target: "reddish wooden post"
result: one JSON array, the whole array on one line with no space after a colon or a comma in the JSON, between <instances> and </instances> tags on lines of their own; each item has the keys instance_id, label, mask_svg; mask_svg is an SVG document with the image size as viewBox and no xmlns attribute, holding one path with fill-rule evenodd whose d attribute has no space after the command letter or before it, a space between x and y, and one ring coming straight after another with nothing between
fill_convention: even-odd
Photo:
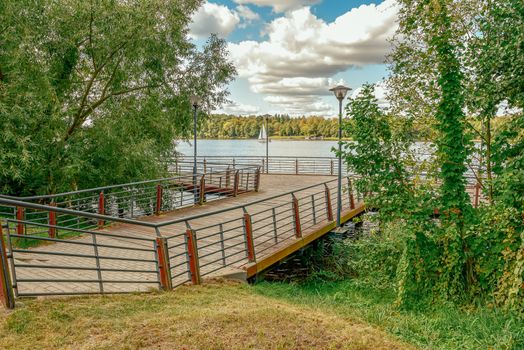
<instances>
[{"instance_id":1,"label":"reddish wooden post","mask_svg":"<svg viewBox=\"0 0 524 350\"><path fill-rule=\"evenodd\" d=\"M171 275L170 268L168 252L167 239L164 237L156 237L156 243L157 261L160 280L160 287L164 290L168 290L172 289Z\"/></svg>"},{"instance_id":2,"label":"reddish wooden post","mask_svg":"<svg viewBox=\"0 0 524 350\"><path fill-rule=\"evenodd\" d=\"M17 209L16 218L18 222L17 227L17 234L22 235L25 233L25 225L20 221L23 221L25 218L25 208L21 207L17 207Z\"/></svg>"},{"instance_id":3,"label":"reddish wooden post","mask_svg":"<svg viewBox=\"0 0 524 350\"><path fill-rule=\"evenodd\" d=\"M48 214L49 214L48 220L48 224L50 225L49 229L48 234L50 238L55 238L56 236L56 227L55 227L57 223L56 218L56 212L50 210ZM54 207L57 205L53 202L49 205Z\"/></svg>"},{"instance_id":4,"label":"reddish wooden post","mask_svg":"<svg viewBox=\"0 0 524 350\"><path fill-rule=\"evenodd\" d=\"M355 202L353 192L353 188L351 179L348 176L348 189L350 205L350 209L355 209Z\"/></svg>"},{"instance_id":5,"label":"reddish wooden post","mask_svg":"<svg viewBox=\"0 0 524 350\"><path fill-rule=\"evenodd\" d=\"M225 185L226 188L229 188L230 184L230 169L228 165L228 169L227 167L225 174L226 178Z\"/></svg>"},{"instance_id":6,"label":"reddish wooden post","mask_svg":"<svg viewBox=\"0 0 524 350\"><path fill-rule=\"evenodd\" d=\"M252 222L251 217L246 211L244 207L244 225L245 233L246 245L247 255L249 262L254 262L256 261L254 245L252 230Z\"/></svg>"},{"instance_id":7,"label":"reddish wooden post","mask_svg":"<svg viewBox=\"0 0 524 350\"><path fill-rule=\"evenodd\" d=\"M160 215L162 206L162 203L163 189L161 184L158 184L156 190L156 208L155 213L156 215Z\"/></svg>"},{"instance_id":8,"label":"reddish wooden post","mask_svg":"<svg viewBox=\"0 0 524 350\"><path fill-rule=\"evenodd\" d=\"M239 183L239 171L238 169L235 173L234 183L233 196L236 197L238 193Z\"/></svg>"},{"instance_id":9,"label":"reddish wooden post","mask_svg":"<svg viewBox=\"0 0 524 350\"><path fill-rule=\"evenodd\" d=\"M293 210L294 226L295 230L296 238L301 238L302 236L300 219L298 199L292 193L292 202Z\"/></svg>"},{"instance_id":10,"label":"reddish wooden post","mask_svg":"<svg viewBox=\"0 0 524 350\"><path fill-rule=\"evenodd\" d=\"M326 185L328 184L324 184L325 186L325 200L327 213L327 217L328 221L333 221L333 215L331 201L330 191L328 186Z\"/></svg>"},{"instance_id":11,"label":"reddish wooden post","mask_svg":"<svg viewBox=\"0 0 524 350\"><path fill-rule=\"evenodd\" d=\"M259 192L260 182L261 171L259 166L256 171L255 182L255 192Z\"/></svg>"},{"instance_id":12,"label":"reddish wooden post","mask_svg":"<svg viewBox=\"0 0 524 350\"><path fill-rule=\"evenodd\" d=\"M98 207L98 214L103 215L105 215L105 201L104 192L100 192L99 196ZM103 219L100 219L98 223L99 228L101 228L103 227L105 222L104 221Z\"/></svg>"},{"instance_id":13,"label":"reddish wooden post","mask_svg":"<svg viewBox=\"0 0 524 350\"><path fill-rule=\"evenodd\" d=\"M189 268L191 276L191 280L193 284L200 284L201 282L199 264L198 252L195 234L192 229L188 228L186 231L187 255L188 253Z\"/></svg>"},{"instance_id":14,"label":"reddish wooden post","mask_svg":"<svg viewBox=\"0 0 524 350\"><path fill-rule=\"evenodd\" d=\"M479 204L480 188L481 187L480 182L477 181L475 187L475 194L474 203L474 207L477 208Z\"/></svg>"},{"instance_id":15,"label":"reddish wooden post","mask_svg":"<svg viewBox=\"0 0 524 350\"><path fill-rule=\"evenodd\" d=\"M15 303L13 291L13 287L11 281L5 245L2 228L2 222L0 222L0 299L5 308L12 309L15 307Z\"/></svg>"},{"instance_id":16,"label":"reddish wooden post","mask_svg":"<svg viewBox=\"0 0 524 350\"><path fill-rule=\"evenodd\" d=\"M200 181L199 201L199 205L203 205L205 201L205 175L202 175Z\"/></svg>"}]
</instances>

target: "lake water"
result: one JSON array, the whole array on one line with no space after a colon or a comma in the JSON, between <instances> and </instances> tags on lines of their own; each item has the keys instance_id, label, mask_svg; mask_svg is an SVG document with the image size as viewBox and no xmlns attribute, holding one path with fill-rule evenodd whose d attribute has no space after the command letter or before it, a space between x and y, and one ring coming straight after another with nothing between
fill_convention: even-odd
<instances>
[{"instance_id":1,"label":"lake water","mask_svg":"<svg viewBox=\"0 0 524 350\"><path fill-rule=\"evenodd\" d=\"M266 144L260 143L254 138L249 140L197 140L198 156L265 156L266 148ZM319 157L333 157L336 155L331 151L332 147L337 147L337 141L328 141L272 140L269 144L269 156L289 156L300 157L304 156ZM193 154L192 142L178 141L177 150L183 154L189 156Z\"/></svg>"}]
</instances>

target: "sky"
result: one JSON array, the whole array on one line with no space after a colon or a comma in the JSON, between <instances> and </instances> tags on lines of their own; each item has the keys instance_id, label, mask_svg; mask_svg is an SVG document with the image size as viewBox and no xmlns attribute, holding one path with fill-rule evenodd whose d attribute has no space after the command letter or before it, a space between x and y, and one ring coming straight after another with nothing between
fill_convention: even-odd
<instances>
[{"instance_id":1,"label":"sky","mask_svg":"<svg viewBox=\"0 0 524 350\"><path fill-rule=\"evenodd\" d=\"M231 102L213 112L240 115L263 114L316 115L332 117L338 114L338 102L329 89L341 83L353 89L348 95L355 95L363 83L379 83L389 74L384 62L390 49L389 39L396 30L397 7L395 0L208 0L193 16L189 35L198 46L203 45L211 32L226 40L230 57L238 72L237 78L229 87ZM383 99L384 91L379 85L376 97Z\"/></svg>"}]
</instances>

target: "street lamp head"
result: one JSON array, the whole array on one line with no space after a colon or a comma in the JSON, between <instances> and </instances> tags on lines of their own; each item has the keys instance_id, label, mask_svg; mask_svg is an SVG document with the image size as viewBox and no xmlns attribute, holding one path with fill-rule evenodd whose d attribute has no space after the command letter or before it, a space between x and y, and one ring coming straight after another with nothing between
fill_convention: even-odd
<instances>
[{"instance_id":1,"label":"street lamp head","mask_svg":"<svg viewBox=\"0 0 524 350\"><path fill-rule=\"evenodd\" d=\"M341 101L344 99L347 93L347 92L351 90L351 88L341 85L339 85L335 87L328 90L334 92L335 95L338 100Z\"/></svg>"},{"instance_id":2,"label":"street lamp head","mask_svg":"<svg viewBox=\"0 0 524 350\"><path fill-rule=\"evenodd\" d=\"M201 103L201 99L198 95L194 94L190 96L190 100L191 104L194 108L197 108Z\"/></svg>"}]
</instances>

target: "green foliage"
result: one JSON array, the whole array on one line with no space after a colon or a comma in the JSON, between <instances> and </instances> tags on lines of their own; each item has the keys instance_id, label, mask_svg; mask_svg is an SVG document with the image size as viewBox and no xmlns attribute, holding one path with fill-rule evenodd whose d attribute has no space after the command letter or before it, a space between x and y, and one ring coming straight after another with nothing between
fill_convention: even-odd
<instances>
[{"instance_id":1,"label":"green foliage","mask_svg":"<svg viewBox=\"0 0 524 350\"><path fill-rule=\"evenodd\" d=\"M493 146L493 163L494 161L493 171L496 176L494 180L494 186L495 191L494 196L496 200L502 202L508 206L516 208L521 211L524 211L524 117L521 114L506 125L495 138Z\"/></svg>"},{"instance_id":2,"label":"green foliage","mask_svg":"<svg viewBox=\"0 0 524 350\"><path fill-rule=\"evenodd\" d=\"M410 198L413 194L413 187L408 179L409 175L407 164L413 163L410 149L411 141L409 130L410 123L408 119L398 121L399 125L393 129L391 119L378 106L374 93L374 85L364 85L360 94L348 104L346 112L351 118L345 121L343 128L351 138L351 142L342 142L342 155L350 172L357 175L355 183L357 191L365 195L374 194L367 199L370 206L377 206L381 208L381 215L394 215L398 212L397 208L402 207L410 202Z\"/></svg>"},{"instance_id":3,"label":"green foliage","mask_svg":"<svg viewBox=\"0 0 524 350\"><path fill-rule=\"evenodd\" d=\"M0 191L16 195L52 193L84 187L95 186L161 176L164 172L160 159L174 152L172 139L190 136L192 116L189 95L194 92L204 99L202 110L207 111L225 101L227 94L225 88L236 71L228 60L224 41L212 36L200 51L188 40L188 28L192 13L202 4L201 0L101 1L76 1L70 0L50 1L8 0L0 5L0 122L3 131L0 140ZM208 113L201 113L202 121Z\"/></svg>"},{"instance_id":4,"label":"green foliage","mask_svg":"<svg viewBox=\"0 0 524 350\"><path fill-rule=\"evenodd\" d=\"M350 171L358 176L357 189L366 195L366 204L379 208L380 235L372 238L366 237L347 243L347 248L356 259L349 275L354 277L358 271L363 271L366 277L378 284L390 281L396 282L396 304L406 309L415 308L435 303L482 304L523 311L524 269L523 257L524 149L524 118L519 114L500 125L492 141L491 119L479 121L488 131L483 141L489 145L483 155L488 156L487 167L488 176L484 183L485 192L492 201L473 210L466 188L465 172L470 162L470 137L464 112L465 98L472 99L470 87L465 88L464 62L461 56L464 49L459 40L465 30L457 28L460 11L453 2L442 0L402 1L401 19L399 33L404 35L404 44L414 44L415 39L421 39L421 46L399 46L394 55L394 79L402 79L391 86L421 87L414 79L433 83L429 95L417 106L433 113L436 150L434 164L427 169L413 168L410 153L412 120L419 117L408 108L403 110L403 118L388 118L387 113L379 109L374 99L372 86L365 86L361 94L349 103L347 112L352 118L346 125L347 134L357 143L345 143L343 155ZM417 71L420 77L416 77L408 64L415 57L428 59ZM394 276L375 261L385 261L392 255L397 257L393 262ZM395 252L377 249L377 239L388 243ZM413 94L404 94L395 101L413 97ZM399 114L399 104L394 105L392 110ZM422 180L418 177L422 170L427 170ZM439 216L435 217L433 212L437 208ZM511 49L514 42L510 41L507 46ZM398 89L394 94L402 95Z\"/></svg>"}]
</instances>

